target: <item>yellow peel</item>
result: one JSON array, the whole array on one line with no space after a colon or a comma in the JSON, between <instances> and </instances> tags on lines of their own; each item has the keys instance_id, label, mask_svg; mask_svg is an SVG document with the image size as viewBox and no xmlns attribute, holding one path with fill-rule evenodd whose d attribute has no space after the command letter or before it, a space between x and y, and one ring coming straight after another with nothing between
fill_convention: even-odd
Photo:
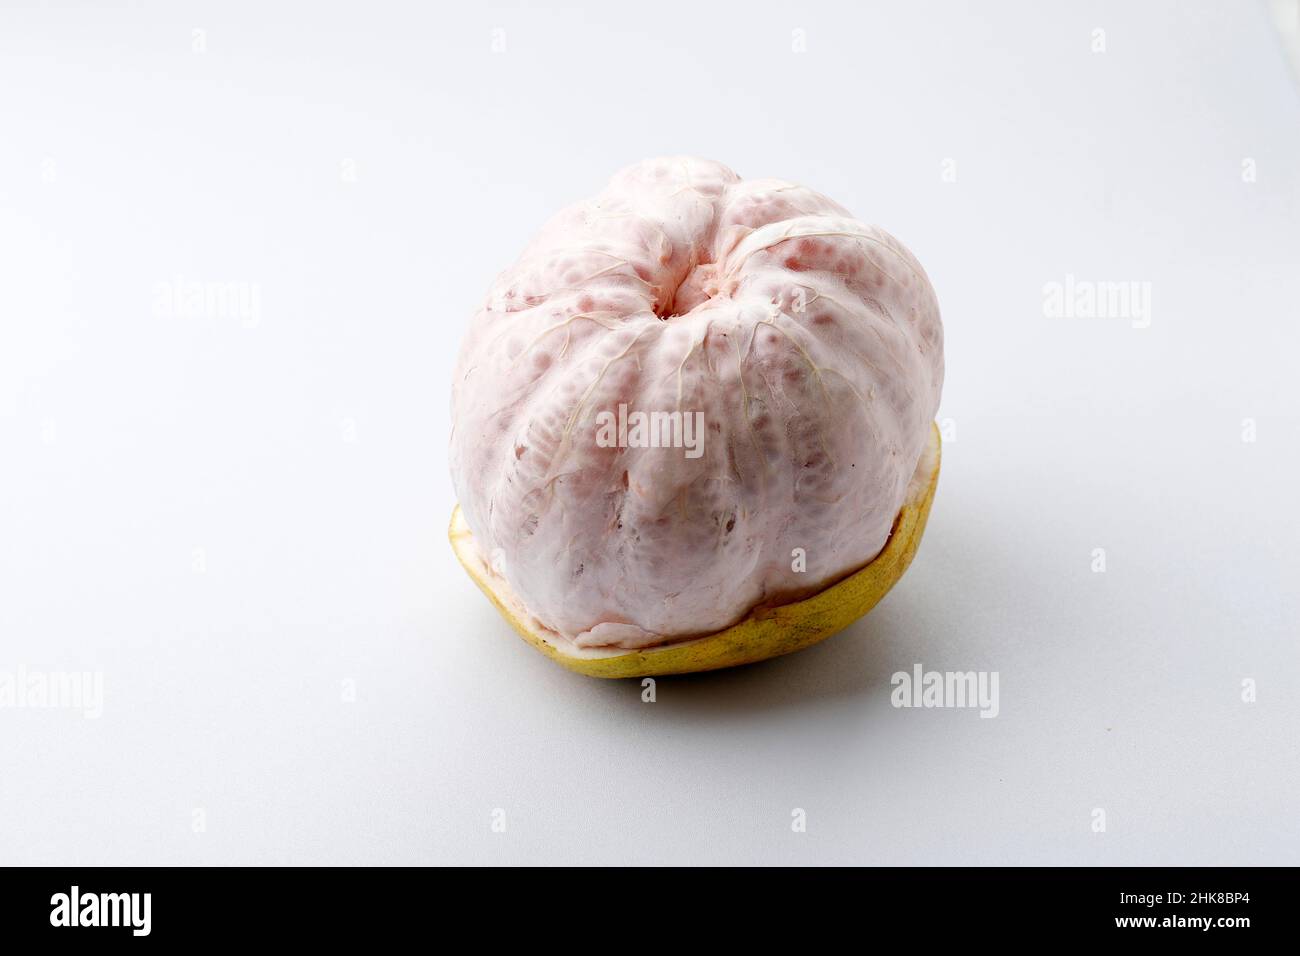
<instances>
[{"instance_id":1,"label":"yellow peel","mask_svg":"<svg viewBox=\"0 0 1300 956\"><path fill-rule=\"evenodd\" d=\"M833 635L870 611L903 575L920 544L936 488L940 465L940 436L933 424L929 444L883 551L865 567L806 599L778 606L757 608L735 625L714 634L665 646L640 650L605 649L593 651L577 648L532 620L501 577L489 572L458 506L453 510L449 536L454 552L470 576L510 624L526 641L563 666L595 678L624 678L666 675L717 669L764 660L803 649Z\"/></svg>"}]
</instances>

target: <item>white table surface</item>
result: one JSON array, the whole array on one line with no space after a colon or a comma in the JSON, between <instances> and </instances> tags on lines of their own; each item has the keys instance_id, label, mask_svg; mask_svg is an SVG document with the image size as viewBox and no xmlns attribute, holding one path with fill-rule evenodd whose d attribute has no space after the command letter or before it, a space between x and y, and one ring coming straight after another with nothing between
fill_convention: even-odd
<instances>
[{"instance_id":1,"label":"white table surface","mask_svg":"<svg viewBox=\"0 0 1300 956\"><path fill-rule=\"evenodd\" d=\"M1264 6L1219 3L987 4L662 3L646 22L593 5L138 3L0 12L0 671L102 673L103 715L66 708L0 707L0 863L499 863L1247 864L1300 862L1299 560L1300 98ZM660 679L652 705L635 682L602 683L562 671L518 640L459 569L446 542L449 377L459 337L488 284L553 210L596 191L621 164L662 153L693 153L816 187L904 240L930 271L944 312L948 374L940 416L954 428L929 529L913 569L872 615L836 638L794 657L715 675ZM892 708L890 675L914 667L999 672L1000 714ZM1066 279L1149 282L1152 321L1046 317L1043 286ZM257 290L257 315L159 308L157 287L180 280Z\"/></svg>"}]
</instances>

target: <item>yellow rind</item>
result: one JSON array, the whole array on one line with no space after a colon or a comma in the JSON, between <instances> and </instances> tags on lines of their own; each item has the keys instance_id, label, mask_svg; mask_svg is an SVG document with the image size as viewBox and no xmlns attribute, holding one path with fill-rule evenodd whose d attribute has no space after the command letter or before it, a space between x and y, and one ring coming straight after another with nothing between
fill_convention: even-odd
<instances>
[{"instance_id":1,"label":"yellow rind","mask_svg":"<svg viewBox=\"0 0 1300 956\"><path fill-rule=\"evenodd\" d=\"M467 572L496 608L525 640L554 660L573 671L600 678L628 678L705 671L755 662L801 650L833 635L870 611L900 578L910 564L924 532L936 488L940 466L940 440L937 427L931 425L931 474L919 477L897 517L885 547L873 561L855 573L805 599L775 607L757 608L741 621L721 632L663 647L586 657L569 654L545 636L545 630L521 619L495 589L507 587L502 579L489 580L474 552L473 537L458 506L454 507L449 533L450 543Z\"/></svg>"}]
</instances>

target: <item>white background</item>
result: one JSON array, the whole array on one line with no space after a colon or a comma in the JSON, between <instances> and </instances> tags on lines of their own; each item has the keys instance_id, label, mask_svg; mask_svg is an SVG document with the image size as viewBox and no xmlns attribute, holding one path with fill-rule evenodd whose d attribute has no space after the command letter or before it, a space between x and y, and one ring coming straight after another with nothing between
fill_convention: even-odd
<instances>
[{"instance_id":1,"label":"white background","mask_svg":"<svg viewBox=\"0 0 1300 956\"><path fill-rule=\"evenodd\" d=\"M1300 294L1300 97L1264 8L1250 3L734 3L725 8L693 1L605 7L454 4L6 3L0 18L0 671L102 671L104 712L0 708L0 863L1293 863L1300 862L1297 439ZM873 614L836 638L794 657L714 675L661 679L652 705L635 682L603 683L564 672L517 639L457 566L444 535L453 500L446 460L450 374L459 337L490 282L552 211L598 190L620 165L670 152L718 158L745 176L776 176L815 187L904 240L931 273L946 320L948 375L940 417L954 428L929 529L913 569ZM890 674L913 668L998 671L1001 714L891 708ZM1066 278L1151 283L1152 322L1045 317L1043 286ZM155 291L176 280L256 287L259 315L166 313ZM792 809L807 811L807 833L791 832Z\"/></svg>"}]
</instances>

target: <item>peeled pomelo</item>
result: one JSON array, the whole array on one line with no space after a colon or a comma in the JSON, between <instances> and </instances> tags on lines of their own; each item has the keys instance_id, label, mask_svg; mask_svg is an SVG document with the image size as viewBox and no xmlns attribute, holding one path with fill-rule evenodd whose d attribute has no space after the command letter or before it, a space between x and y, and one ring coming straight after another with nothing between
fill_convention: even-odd
<instances>
[{"instance_id":1,"label":"peeled pomelo","mask_svg":"<svg viewBox=\"0 0 1300 956\"><path fill-rule=\"evenodd\" d=\"M455 551L469 573L522 635L566 666L597 676L632 676L701 670L754 661L799 649L841 629L873 606L906 569L924 527L939 468L938 436L932 425L943 379L942 328L934 292L919 263L898 241L812 190L775 180L742 180L721 164L685 157L646 161L619 172L601 194L558 214L493 286L463 341L453 384L451 470L459 501L450 532Z\"/></svg>"}]
</instances>

